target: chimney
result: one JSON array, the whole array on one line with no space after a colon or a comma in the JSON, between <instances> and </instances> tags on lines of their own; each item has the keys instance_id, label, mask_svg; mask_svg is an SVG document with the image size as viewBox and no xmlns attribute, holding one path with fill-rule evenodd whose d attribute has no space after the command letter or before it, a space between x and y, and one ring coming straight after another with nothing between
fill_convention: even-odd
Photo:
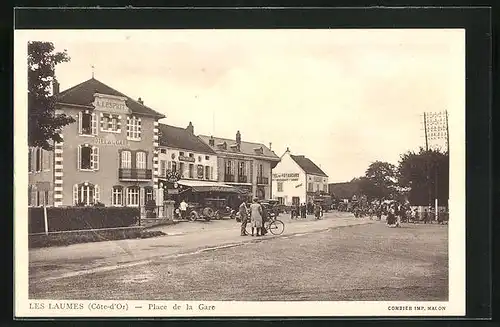
<instances>
[{"instance_id":1,"label":"chimney","mask_svg":"<svg viewBox=\"0 0 500 327\"><path fill-rule=\"evenodd\" d=\"M137 101L141 104L145 104L144 103L141 97L139 97Z\"/></svg>"},{"instance_id":2,"label":"chimney","mask_svg":"<svg viewBox=\"0 0 500 327\"><path fill-rule=\"evenodd\" d=\"M209 140L209 145L213 147L215 145L215 141L212 135Z\"/></svg>"},{"instance_id":3,"label":"chimney","mask_svg":"<svg viewBox=\"0 0 500 327\"><path fill-rule=\"evenodd\" d=\"M239 146L241 143L241 135L239 131L237 131L236 136L236 142Z\"/></svg>"},{"instance_id":4,"label":"chimney","mask_svg":"<svg viewBox=\"0 0 500 327\"><path fill-rule=\"evenodd\" d=\"M193 127L192 122L189 122L189 124L186 129L189 133L194 134L194 125Z\"/></svg>"},{"instance_id":5,"label":"chimney","mask_svg":"<svg viewBox=\"0 0 500 327\"><path fill-rule=\"evenodd\" d=\"M286 150L286 152L290 152L289 147L287 147Z\"/></svg>"},{"instance_id":6,"label":"chimney","mask_svg":"<svg viewBox=\"0 0 500 327\"><path fill-rule=\"evenodd\" d=\"M269 144L269 148L272 152L272 142L270 142Z\"/></svg>"},{"instance_id":7,"label":"chimney","mask_svg":"<svg viewBox=\"0 0 500 327\"><path fill-rule=\"evenodd\" d=\"M52 85L53 89L53 95L58 95L60 91L60 85L56 78L54 77Z\"/></svg>"}]
</instances>

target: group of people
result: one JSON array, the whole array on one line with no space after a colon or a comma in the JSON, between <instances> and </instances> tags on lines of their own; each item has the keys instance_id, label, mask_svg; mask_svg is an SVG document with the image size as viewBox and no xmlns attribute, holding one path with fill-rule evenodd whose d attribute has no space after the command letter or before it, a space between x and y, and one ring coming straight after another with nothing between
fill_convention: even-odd
<instances>
[{"instance_id":1,"label":"group of people","mask_svg":"<svg viewBox=\"0 0 500 327\"><path fill-rule=\"evenodd\" d=\"M299 205L298 204L292 207L291 214L291 219L297 218L301 218L303 219L307 218L307 214L313 214L315 215L315 219L320 219L323 215L323 209L321 205L310 202L310 203L307 204L303 203Z\"/></svg>"},{"instance_id":2,"label":"group of people","mask_svg":"<svg viewBox=\"0 0 500 327\"><path fill-rule=\"evenodd\" d=\"M253 198L253 202L248 206L246 200L243 200L239 207L239 212L241 220L241 236L248 236L246 229L249 219L251 224L251 236L264 236L267 232L264 226L265 221L268 219L268 215L262 205L258 202L258 198Z\"/></svg>"}]
</instances>

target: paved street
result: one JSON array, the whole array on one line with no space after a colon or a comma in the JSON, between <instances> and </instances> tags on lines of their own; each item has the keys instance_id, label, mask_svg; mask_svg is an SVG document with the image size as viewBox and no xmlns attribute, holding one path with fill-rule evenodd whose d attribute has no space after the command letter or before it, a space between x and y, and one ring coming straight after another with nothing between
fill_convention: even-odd
<instances>
[{"instance_id":1,"label":"paved street","mask_svg":"<svg viewBox=\"0 0 500 327\"><path fill-rule=\"evenodd\" d=\"M170 235L157 238L81 244L65 247L30 250L30 298L45 299L218 300L446 300L448 291L447 245L448 233L447 226L437 225L408 224L399 229L389 228L382 222L353 218L350 214L337 212L325 215L325 220L290 221L289 217L282 217L286 224L285 233L280 237L266 236L261 238L239 237L238 225L233 221L222 221L183 223L158 228Z\"/></svg>"}]
</instances>

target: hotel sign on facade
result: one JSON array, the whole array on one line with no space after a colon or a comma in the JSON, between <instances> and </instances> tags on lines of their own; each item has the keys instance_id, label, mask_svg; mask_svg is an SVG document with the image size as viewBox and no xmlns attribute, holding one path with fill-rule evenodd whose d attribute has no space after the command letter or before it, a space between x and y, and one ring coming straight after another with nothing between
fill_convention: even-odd
<instances>
[{"instance_id":1,"label":"hotel sign on facade","mask_svg":"<svg viewBox=\"0 0 500 327\"><path fill-rule=\"evenodd\" d=\"M279 182L288 181L298 181L299 179L300 174L298 173L275 173L273 174L272 175L273 181Z\"/></svg>"}]
</instances>

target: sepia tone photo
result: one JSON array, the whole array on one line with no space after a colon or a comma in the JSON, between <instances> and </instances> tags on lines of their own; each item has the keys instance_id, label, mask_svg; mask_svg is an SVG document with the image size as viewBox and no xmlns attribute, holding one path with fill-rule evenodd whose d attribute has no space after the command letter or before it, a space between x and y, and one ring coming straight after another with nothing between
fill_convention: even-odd
<instances>
[{"instance_id":1,"label":"sepia tone photo","mask_svg":"<svg viewBox=\"0 0 500 327\"><path fill-rule=\"evenodd\" d=\"M292 305L292 315L325 314L342 310L337 301L351 307L336 314L372 314L355 303L380 303L384 315L445 314L463 307L465 205L464 34L462 30L329 30L68 30L24 31L16 40L16 66L26 71L16 74L16 119L24 121L24 130L16 129L16 138L24 146L23 164L16 164L16 187L25 198L16 220L16 251L20 251L23 306L31 313L78 315L87 310L96 315L126 311L148 316L167 315L225 315L230 309L239 314L258 315L251 305L285 305ZM319 311L300 312L302 302L317 306ZM230 301L251 303L241 308Z\"/></svg>"}]
</instances>

